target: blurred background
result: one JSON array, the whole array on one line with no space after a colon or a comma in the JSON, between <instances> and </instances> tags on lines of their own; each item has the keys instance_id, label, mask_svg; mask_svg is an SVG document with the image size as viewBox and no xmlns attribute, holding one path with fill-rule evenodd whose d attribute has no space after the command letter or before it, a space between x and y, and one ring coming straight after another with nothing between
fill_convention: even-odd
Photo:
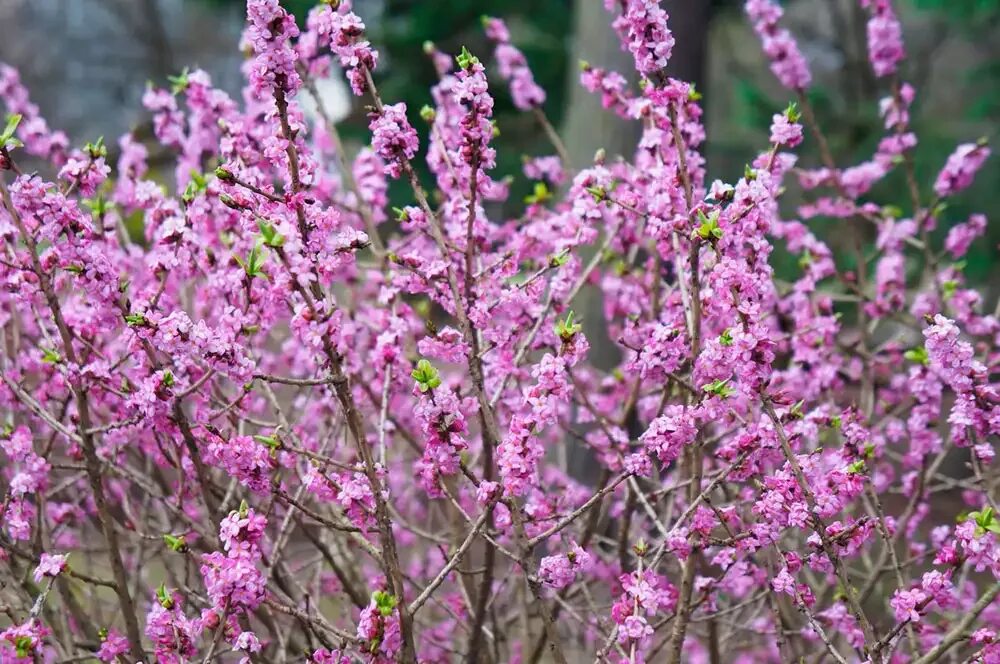
<instances>
[{"instance_id":1,"label":"blurred background","mask_svg":"<svg viewBox=\"0 0 1000 664\"><path fill-rule=\"evenodd\" d=\"M103 135L112 147L118 135L149 122L139 100L148 81L161 86L185 67L199 67L210 73L215 84L238 97L241 84L239 40L245 9L243 0L0 0L0 60L18 68L52 127L65 129L79 145ZM504 17L548 97L544 111L560 131L577 167L587 164L600 146L612 154L631 154L638 129L601 111L598 100L577 85L579 60L625 72L631 67L608 24L610 17L599 0L355 0L355 4L382 56L377 76L385 99L406 101L415 125L417 109L430 101L428 89L436 77L421 49L425 39L452 53L464 45L482 57L492 52L479 23L482 14ZM1000 116L1000 0L895 0L903 24L908 57L902 75L918 89L913 123L920 139L915 161L925 192L955 144L987 136L994 145ZM770 116L788 104L790 96L775 83L737 0L664 0L676 41L670 74L695 82L704 95L708 139L706 150L710 177L733 181L766 142ZM877 99L886 92L869 72L864 34L865 14L857 0L787 0L785 20L810 60L815 82L810 94L841 166L868 160L883 132L877 113ZM1000 284L998 265L1000 158L989 160L973 187L951 203L944 216L949 223L964 221L972 211L984 212L991 220L989 237L972 248L966 272L970 279L993 289L986 302L992 304ZM509 213L514 214L531 185L520 172L522 157L553 152L532 115L517 113L500 81L494 83L501 146L497 174L515 177ZM336 82L328 86L355 150L367 135L363 102L351 97ZM901 173L892 173L866 199L906 207ZM300 20L317 0L281 0ZM839 221L830 219L815 230L837 244ZM818 163L808 139L800 163ZM779 272L796 260L778 253ZM393 203L405 203L406 191L398 190ZM784 214L794 216L794 196Z\"/></svg>"}]
</instances>

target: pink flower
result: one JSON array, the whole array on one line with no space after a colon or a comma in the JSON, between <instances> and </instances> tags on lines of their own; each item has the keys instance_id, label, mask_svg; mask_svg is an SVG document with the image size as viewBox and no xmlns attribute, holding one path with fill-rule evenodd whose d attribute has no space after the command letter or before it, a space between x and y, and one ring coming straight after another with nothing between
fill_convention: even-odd
<instances>
[{"instance_id":1,"label":"pink flower","mask_svg":"<svg viewBox=\"0 0 1000 664\"><path fill-rule=\"evenodd\" d=\"M505 24L501 19L493 18L484 19L487 36L496 43L495 55L500 76L510 84L511 95L516 108L526 111L543 104L546 97L545 92L537 84L522 52L510 43L510 35Z\"/></svg>"},{"instance_id":2,"label":"pink flower","mask_svg":"<svg viewBox=\"0 0 1000 664\"><path fill-rule=\"evenodd\" d=\"M796 590L796 586L794 578L790 575L787 567L783 567L771 581L771 585L775 592L788 594L794 597Z\"/></svg>"},{"instance_id":3,"label":"pink flower","mask_svg":"<svg viewBox=\"0 0 1000 664\"><path fill-rule=\"evenodd\" d=\"M396 179L402 174L403 160L409 160L413 158L418 148L418 139L416 131L409 123L406 117L406 104L401 102L396 104L385 106L381 113L374 112L370 115L371 121L369 127L372 132L372 146L377 154L386 162L385 173Z\"/></svg>"},{"instance_id":4,"label":"pink flower","mask_svg":"<svg viewBox=\"0 0 1000 664\"><path fill-rule=\"evenodd\" d=\"M251 81L255 90L259 94L275 91L292 94L300 87L301 81L295 68L296 54L287 41L299 34L294 18L281 7L278 0L248 0L247 5L248 24L245 37L252 47L256 56L251 67Z\"/></svg>"},{"instance_id":5,"label":"pink flower","mask_svg":"<svg viewBox=\"0 0 1000 664\"><path fill-rule=\"evenodd\" d=\"M237 612L254 610L262 602L265 594L265 579L251 557L242 555L228 556L217 552L202 555L201 572L208 595L216 607L229 606L231 611Z\"/></svg>"},{"instance_id":6,"label":"pink flower","mask_svg":"<svg viewBox=\"0 0 1000 664\"><path fill-rule=\"evenodd\" d=\"M320 649L313 652L311 656L312 660L316 664L349 664L350 660L349 657L339 650L334 650Z\"/></svg>"},{"instance_id":7,"label":"pink flower","mask_svg":"<svg viewBox=\"0 0 1000 664\"><path fill-rule=\"evenodd\" d=\"M894 609L896 620L901 621L908 621L912 623L916 623L920 622L921 616L920 611L924 602L928 599L928 595L922 591L917 589L911 590L897 590L894 595L890 600L890 606Z\"/></svg>"},{"instance_id":8,"label":"pink flower","mask_svg":"<svg viewBox=\"0 0 1000 664\"><path fill-rule=\"evenodd\" d=\"M572 584L578 573L587 569L592 563L592 556L573 542L568 553L544 557L540 562L539 569L539 577L544 584L555 589L562 589Z\"/></svg>"},{"instance_id":9,"label":"pink flower","mask_svg":"<svg viewBox=\"0 0 1000 664\"><path fill-rule=\"evenodd\" d=\"M945 166L936 178L934 189L938 196L943 197L951 196L970 186L976 173L990 155L991 151L986 145L967 143L958 146L948 159Z\"/></svg>"},{"instance_id":10,"label":"pink flower","mask_svg":"<svg viewBox=\"0 0 1000 664\"><path fill-rule=\"evenodd\" d=\"M367 75L377 67L378 53L364 37L365 25L357 15L350 10L350 3L346 2L340 5L340 11L336 11L331 7L321 7L310 14L308 39L305 44L299 42L300 49L304 54L314 57L313 48L317 44L329 47L332 52L337 55L341 66L345 69L353 94L360 96L366 93L367 87Z\"/></svg>"},{"instance_id":11,"label":"pink flower","mask_svg":"<svg viewBox=\"0 0 1000 664\"><path fill-rule=\"evenodd\" d=\"M103 639L100 647L97 653L97 657L103 662L110 663L118 661L118 657L126 653L129 646L128 641L124 635L114 629L110 629L107 634Z\"/></svg>"},{"instance_id":12,"label":"pink flower","mask_svg":"<svg viewBox=\"0 0 1000 664\"><path fill-rule=\"evenodd\" d=\"M653 635L653 629L642 616L629 616L624 620L619 633L619 642L636 641L643 641Z\"/></svg>"},{"instance_id":13,"label":"pink flower","mask_svg":"<svg viewBox=\"0 0 1000 664\"><path fill-rule=\"evenodd\" d=\"M861 0L862 6L868 6L872 14L867 24L867 34L869 57L874 71L877 76L882 77L895 73L898 64L905 56L902 40L902 28L892 8L891 0Z\"/></svg>"},{"instance_id":14,"label":"pink flower","mask_svg":"<svg viewBox=\"0 0 1000 664\"><path fill-rule=\"evenodd\" d=\"M222 468L254 492L263 493L269 492L271 468L276 464L267 445L248 436L236 436L228 440L214 437L208 442L206 458L209 462Z\"/></svg>"},{"instance_id":15,"label":"pink flower","mask_svg":"<svg viewBox=\"0 0 1000 664\"><path fill-rule=\"evenodd\" d=\"M783 13L780 7L771 0L746 0L745 10L751 20L755 31L762 41L764 51L771 62L771 69L782 85L791 90L804 90L810 86L811 78L808 66L793 37L787 30L779 27L778 23Z\"/></svg>"},{"instance_id":16,"label":"pink flower","mask_svg":"<svg viewBox=\"0 0 1000 664\"><path fill-rule=\"evenodd\" d=\"M939 372L943 380L959 393L971 391L974 376L982 372L983 368L974 358L974 352L972 346L960 338L960 331L952 320L938 314L933 319L934 323L924 330L925 344L932 368Z\"/></svg>"},{"instance_id":17,"label":"pink flower","mask_svg":"<svg viewBox=\"0 0 1000 664\"><path fill-rule=\"evenodd\" d=\"M38 620L30 617L26 622L8 627L0 633L0 657L5 662L10 659L7 648L13 649L14 653L12 664L28 664L39 660L42 655L42 649L43 639L49 634L49 630Z\"/></svg>"},{"instance_id":18,"label":"pink flower","mask_svg":"<svg viewBox=\"0 0 1000 664\"><path fill-rule=\"evenodd\" d=\"M667 26L668 15L656 0L628 0L623 3L624 13L614 20L613 25L622 40L623 48L628 50L634 58L636 70L645 76L650 77L665 67L670 57L674 43L673 35Z\"/></svg>"},{"instance_id":19,"label":"pink flower","mask_svg":"<svg viewBox=\"0 0 1000 664\"><path fill-rule=\"evenodd\" d=\"M357 637L363 642L362 649L373 656L372 661L378 664L388 664L396 660L396 656L402 645L398 611L394 607L395 601L386 602L376 599L379 593L375 593L370 603L362 610L357 627Z\"/></svg>"},{"instance_id":20,"label":"pink flower","mask_svg":"<svg viewBox=\"0 0 1000 664\"><path fill-rule=\"evenodd\" d=\"M691 412L687 409L681 406L672 405L667 407L664 414L651 422L649 427L640 437L640 441L651 454L655 454L663 464L667 464L679 457L683 448L693 442L697 433L697 425Z\"/></svg>"},{"instance_id":21,"label":"pink flower","mask_svg":"<svg viewBox=\"0 0 1000 664\"><path fill-rule=\"evenodd\" d=\"M973 241L984 233L988 222L984 214L972 214L966 222L957 224L950 229L944 244L946 250L951 254L953 258L958 259L965 255Z\"/></svg>"},{"instance_id":22,"label":"pink flower","mask_svg":"<svg viewBox=\"0 0 1000 664\"><path fill-rule=\"evenodd\" d=\"M782 113L773 115L773 122L771 126L771 130L770 143L790 147L794 147L802 142L803 130L801 125L790 121L786 113Z\"/></svg>"},{"instance_id":23,"label":"pink flower","mask_svg":"<svg viewBox=\"0 0 1000 664\"><path fill-rule=\"evenodd\" d=\"M34 572L33 576L35 583L40 583L44 577L56 578L66 567L66 555L42 553L40 557L40 561Z\"/></svg>"}]
</instances>

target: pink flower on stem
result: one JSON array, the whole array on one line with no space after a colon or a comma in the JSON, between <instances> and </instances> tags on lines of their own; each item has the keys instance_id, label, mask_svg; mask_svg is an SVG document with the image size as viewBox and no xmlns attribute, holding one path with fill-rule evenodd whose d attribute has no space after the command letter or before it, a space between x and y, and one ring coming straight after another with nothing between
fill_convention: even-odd
<instances>
[{"instance_id":1,"label":"pink flower on stem","mask_svg":"<svg viewBox=\"0 0 1000 664\"><path fill-rule=\"evenodd\" d=\"M976 173L991 154L989 147L983 143L967 143L958 146L954 152L950 155L944 167L937 176L934 185L934 191L941 198L952 196L969 187L972 183Z\"/></svg>"},{"instance_id":2,"label":"pink flower on stem","mask_svg":"<svg viewBox=\"0 0 1000 664\"><path fill-rule=\"evenodd\" d=\"M792 35L785 29L780 27L778 23L784 11L772 0L746 0L745 10L751 20L754 29L762 42L764 52L771 62L771 69L782 85L791 90L806 90L811 82L811 75L806 61Z\"/></svg>"},{"instance_id":3,"label":"pink flower on stem","mask_svg":"<svg viewBox=\"0 0 1000 664\"><path fill-rule=\"evenodd\" d=\"M374 112L369 116L371 120L369 127L372 132L372 145L377 155L386 162L385 174L397 179L402 174L403 160L409 160L413 158L419 146L416 130L410 124L406 116L406 104L401 102L383 107L382 113Z\"/></svg>"},{"instance_id":4,"label":"pink flower on stem","mask_svg":"<svg viewBox=\"0 0 1000 664\"><path fill-rule=\"evenodd\" d=\"M35 583L40 583L44 577L56 578L66 567L66 555L42 553L40 557L40 561L34 572L33 576Z\"/></svg>"},{"instance_id":5,"label":"pink flower on stem","mask_svg":"<svg viewBox=\"0 0 1000 664\"><path fill-rule=\"evenodd\" d=\"M867 24L867 35L869 58L876 76L882 77L890 75L895 73L899 62L905 57L905 53L902 41L902 28L892 8L891 0L861 0L861 5L868 8L871 14Z\"/></svg>"}]
</instances>

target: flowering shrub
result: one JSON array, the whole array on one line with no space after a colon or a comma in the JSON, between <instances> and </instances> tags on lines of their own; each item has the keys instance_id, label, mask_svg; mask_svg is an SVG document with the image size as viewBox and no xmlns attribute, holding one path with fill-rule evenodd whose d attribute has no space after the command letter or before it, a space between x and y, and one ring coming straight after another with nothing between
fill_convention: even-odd
<instances>
[{"instance_id":1,"label":"flowering shrub","mask_svg":"<svg viewBox=\"0 0 1000 664\"><path fill-rule=\"evenodd\" d=\"M885 82L885 137L870 161L842 169L835 164L808 102L809 69L773 0L747 0L746 12L793 104L774 118L769 141L736 183L708 182L699 148L705 138L698 95L689 84L662 76L674 42L667 14L652 0L606 1L642 81L634 90L621 74L584 65L580 80L613 112L642 124L642 139L630 161L599 155L576 173L541 107L545 97L502 20L485 20L498 68L465 50L454 58L427 47L440 77L420 114L378 96L377 56L347 1L317 5L301 30L276 0L248 0L244 99L233 100L195 70L145 94L160 150L175 157L169 187L152 179L148 147L129 134L119 138L116 164L101 141L77 150L47 125L11 68L0 68L0 94L11 116L0 139L0 279L0 403L3 407L0 563L4 575L0 659L5 662L105 661L396 662L937 661L945 656L1000 662L1000 539L993 446L1000 431L998 320L964 279L960 259L988 223L981 214L953 227L939 248L930 234L990 153L984 142L959 145L929 188L914 176L909 110L916 92L898 76L902 34L889 0L864 0L872 68ZM523 170L538 183L516 219L495 214L509 187L496 173L492 91L499 83L547 129L555 154L529 160ZM300 105L336 64L370 106L371 145L350 162L331 122L306 120ZM809 227L822 216L859 238L857 255L836 257ZM871 185L898 168L908 177L900 209L864 202ZM621 356L610 372L591 364L585 326L604 331ZM802 257L792 282L776 278L769 259L777 246ZM389 217L386 188L393 177L409 184L413 202ZM566 472L571 449L598 468L593 487ZM797 167L794 148L805 140L819 145L821 166ZM782 192L794 186L810 193L798 210L781 209ZM413 166L422 149L434 180L431 194ZM599 292L599 307L579 315L583 290ZM944 474L949 455L968 462L967 475Z\"/></svg>"}]
</instances>

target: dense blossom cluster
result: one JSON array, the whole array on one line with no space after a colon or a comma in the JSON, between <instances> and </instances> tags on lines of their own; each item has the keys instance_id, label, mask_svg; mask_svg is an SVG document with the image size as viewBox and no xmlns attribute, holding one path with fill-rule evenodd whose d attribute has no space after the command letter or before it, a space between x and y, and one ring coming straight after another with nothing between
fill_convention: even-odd
<instances>
[{"instance_id":1,"label":"dense blossom cluster","mask_svg":"<svg viewBox=\"0 0 1000 664\"><path fill-rule=\"evenodd\" d=\"M867 24L867 36L869 56L874 73L880 77L891 75L896 73L898 63L905 57L905 53L902 40L902 28L893 10L891 0L861 0L861 4L869 9L871 15Z\"/></svg>"},{"instance_id":2,"label":"dense blossom cluster","mask_svg":"<svg viewBox=\"0 0 1000 664\"><path fill-rule=\"evenodd\" d=\"M483 21L486 34L496 44L495 57L499 74L508 83L513 103L518 109L526 111L544 104L546 97L544 90L536 83L523 53L512 44L509 30L501 18L485 17Z\"/></svg>"},{"instance_id":3,"label":"dense blossom cluster","mask_svg":"<svg viewBox=\"0 0 1000 664\"><path fill-rule=\"evenodd\" d=\"M959 145L930 184L916 178L910 117L917 90L905 82L901 29L889 0L866 0L870 64L889 89L877 105L887 131L870 158L855 165L798 164L797 147L824 139L809 103L810 71L774 0L747 0L745 9L777 77L797 99L773 119L765 142L735 182L709 179L701 147L706 139L698 93L661 73L674 45L666 12L653 0L605 3L642 82L584 63L579 82L609 110L642 129L635 152L573 165L545 114L545 96L501 19L483 19L494 57L424 48L438 74L420 136L403 104L380 98L376 55L349 1L319 3L300 27L277 0L247 0L245 91L237 102L196 69L144 94L156 141L131 134L78 149L49 128L13 70L0 64L0 102L10 114L0 144L0 662L370 662L866 662L1000 661L1000 528L994 448L1000 435L1000 324L992 304L968 284L960 261L987 230L984 214L954 220L943 203L968 187L991 152L984 141ZM532 193L521 206L497 165L493 88L500 81L553 144L522 163ZM326 114L302 111L335 64L370 107L371 144L350 155ZM912 184L894 207L873 204L867 192L898 168ZM856 256L840 256L817 231L830 221L864 241ZM389 210L389 177L409 186L403 207ZM797 268L777 275L771 256L779 249L798 257ZM782 200L787 188L802 194L795 209ZM423 144L429 176L413 162Z\"/></svg>"},{"instance_id":4,"label":"dense blossom cluster","mask_svg":"<svg viewBox=\"0 0 1000 664\"><path fill-rule=\"evenodd\" d=\"M670 57L674 43L674 38L667 25L668 16L657 0L625 0L622 4L624 10L612 23L623 44L633 56L636 71L645 76L651 76L665 67ZM616 3L612 0L605 0L605 7L614 12Z\"/></svg>"},{"instance_id":5,"label":"dense blossom cluster","mask_svg":"<svg viewBox=\"0 0 1000 664\"><path fill-rule=\"evenodd\" d=\"M403 163L413 158L419 146L417 132L410 124L406 115L406 104L401 102L396 104L386 106L372 114L370 126L372 134L372 146L376 154L386 162L385 171L386 175L399 178Z\"/></svg>"},{"instance_id":6,"label":"dense blossom cluster","mask_svg":"<svg viewBox=\"0 0 1000 664\"><path fill-rule=\"evenodd\" d=\"M773 0L746 0L745 9L755 30L762 42L763 50L770 61L772 71L782 85L791 90L803 90L809 87L811 80L811 74L806 61L795 39L787 29L780 27L779 22L784 13L781 7Z\"/></svg>"}]
</instances>

